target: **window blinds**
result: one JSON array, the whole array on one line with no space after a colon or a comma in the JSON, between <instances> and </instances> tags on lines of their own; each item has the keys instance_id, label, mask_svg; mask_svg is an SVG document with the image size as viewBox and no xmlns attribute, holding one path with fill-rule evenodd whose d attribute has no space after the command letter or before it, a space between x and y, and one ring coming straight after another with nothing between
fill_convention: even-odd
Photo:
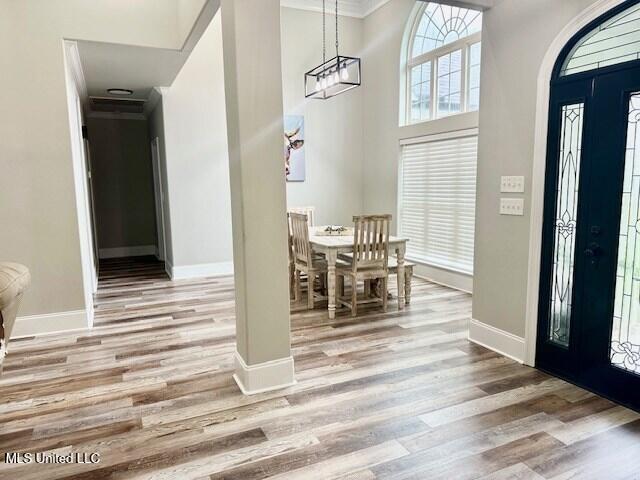
<instances>
[{"instance_id":1,"label":"window blinds","mask_svg":"<svg viewBox=\"0 0 640 480\"><path fill-rule=\"evenodd\" d=\"M434 266L471 274L473 270L477 153L477 131L473 133L452 138L426 140L401 146L400 184L399 193L399 221L400 233L410 239L407 248L407 257Z\"/></svg>"}]
</instances>

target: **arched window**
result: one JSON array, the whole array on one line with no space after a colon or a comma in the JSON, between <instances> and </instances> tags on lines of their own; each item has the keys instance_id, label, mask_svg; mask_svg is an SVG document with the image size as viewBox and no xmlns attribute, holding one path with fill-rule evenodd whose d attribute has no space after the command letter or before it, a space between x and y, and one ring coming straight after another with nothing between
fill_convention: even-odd
<instances>
[{"instance_id":1,"label":"arched window","mask_svg":"<svg viewBox=\"0 0 640 480\"><path fill-rule=\"evenodd\" d=\"M413 20L406 50L407 54L406 118L404 123L414 123L479 109L480 64L482 13L478 11L431 2L420 6Z\"/></svg>"},{"instance_id":2,"label":"arched window","mask_svg":"<svg viewBox=\"0 0 640 480\"><path fill-rule=\"evenodd\" d=\"M604 67L640 59L640 4L636 4L616 15L609 20L599 25L579 40L565 60L560 71L560 76L564 76L593 70Z\"/></svg>"}]
</instances>

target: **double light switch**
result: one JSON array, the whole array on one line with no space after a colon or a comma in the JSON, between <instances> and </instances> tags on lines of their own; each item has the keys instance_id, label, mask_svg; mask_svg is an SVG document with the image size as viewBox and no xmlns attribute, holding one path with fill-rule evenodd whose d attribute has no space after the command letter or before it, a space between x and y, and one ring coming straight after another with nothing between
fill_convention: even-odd
<instances>
[{"instance_id":1,"label":"double light switch","mask_svg":"<svg viewBox=\"0 0 640 480\"><path fill-rule=\"evenodd\" d=\"M500 214L505 215L524 216L524 199L520 198L512 198L502 197L500 203ZM524 176L501 176L501 193L525 193Z\"/></svg>"}]
</instances>

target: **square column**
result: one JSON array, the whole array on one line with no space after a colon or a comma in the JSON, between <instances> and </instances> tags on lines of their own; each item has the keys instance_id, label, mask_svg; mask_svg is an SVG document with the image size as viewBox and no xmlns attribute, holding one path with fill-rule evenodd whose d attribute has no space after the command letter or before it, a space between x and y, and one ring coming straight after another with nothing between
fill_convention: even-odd
<instances>
[{"instance_id":1,"label":"square column","mask_svg":"<svg viewBox=\"0 0 640 480\"><path fill-rule=\"evenodd\" d=\"M236 302L236 368L234 378L246 395L285 387L295 383L290 344L290 328L285 173L283 143L283 114L279 0L221 0L225 87L230 173Z\"/></svg>"}]
</instances>

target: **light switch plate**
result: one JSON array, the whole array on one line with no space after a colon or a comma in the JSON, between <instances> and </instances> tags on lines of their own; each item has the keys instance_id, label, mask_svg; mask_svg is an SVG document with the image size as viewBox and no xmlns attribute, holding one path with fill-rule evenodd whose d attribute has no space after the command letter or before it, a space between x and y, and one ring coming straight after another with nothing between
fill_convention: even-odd
<instances>
[{"instance_id":1,"label":"light switch plate","mask_svg":"<svg viewBox=\"0 0 640 480\"><path fill-rule=\"evenodd\" d=\"M501 198L500 205L500 215L505 215L524 216L524 199L510 198Z\"/></svg>"},{"instance_id":2,"label":"light switch plate","mask_svg":"<svg viewBox=\"0 0 640 480\"><path fill-rule=\"evenodd\" d=\"M501 176L501 193L525 193L524 176Z\"/></svg>"}]
</instances>

